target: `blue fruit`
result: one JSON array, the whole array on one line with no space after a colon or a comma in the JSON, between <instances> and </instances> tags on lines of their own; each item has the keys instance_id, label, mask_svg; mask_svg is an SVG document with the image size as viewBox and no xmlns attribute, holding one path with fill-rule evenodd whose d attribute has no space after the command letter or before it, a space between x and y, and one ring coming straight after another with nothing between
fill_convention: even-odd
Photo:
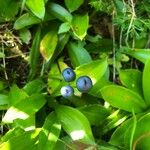
<instances>
[{"instance_id":1,"label":"blue fruit","mask_svg":"<svg viewBox=\"0 0 150 150\"><path fill-rule=\"evenodd\" d=\"M74 95L74 91L72 87L69 85L65 86L64 85L61 89L61 95L66 98L68 98Z\"/></svg>"},{"instance_id":2,"label":"blue fruit","mask_svg":"<svg viewBox=\"0 0 150 150\"><path fill-rule=\"evenodd\" d=\"M92 80L87 76L82 76L78 78L76 84L77 89L81 92L84 93L85 93L89 92L92 87Z\"/></svg>"},{"instance_id":3,"label":"blue fruit","mask_svg":"<svg viewBox=\"0 0 150 150\"><path fill-rule=\"evenodd\" d=\"M70 68L67 68L63 70L62 75L64 79L66 82L70 82L74 80L75 80L76 76L74 71Z\"/></svg>"}]
</instances>

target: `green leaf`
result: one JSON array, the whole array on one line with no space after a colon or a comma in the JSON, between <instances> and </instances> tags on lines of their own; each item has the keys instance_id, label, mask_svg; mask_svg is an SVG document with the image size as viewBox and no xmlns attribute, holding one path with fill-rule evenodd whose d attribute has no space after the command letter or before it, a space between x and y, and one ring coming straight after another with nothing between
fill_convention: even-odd
<instances>
[{"instance_id":1,"label":"green leaf","mask_svg":"<svg viewBox=\"0 0 150 150\"><path fill-rule=\"evenodd\" d=\"M49 114L46 119L41 131L39 135L39 139L38 148L40 149L49 150L53 150L58 139L61 129L61 124L58 122L56 114L53 112Z\"/></svg>"},{"instance_id":2,"label":"green leaf","mask_svg":"<svg viewBox=\"0 0 150 150\"><path fill-rule=\"evenodd\" d=\"M9 105L9 100L7 95L0 94L0 105Z\"/></svg>"},{"instance_id":3,"label":"green leaf","mask_svg":"<svg viewBox=\"0 0 150 150\"><path fill-rule=\"evenodd\" d=\"M150 58L150 49L125 49L123 52L135 58L144 63Z\"/></svg>"},{"instance_id":4,"label":"green leaf","mask_svg":"<svg viewBox=\"0 0 150 150\"><path fill-rule=\"evenodd\" d=\"M12 106L24 99L28 97L28 94L23 90L18 88L17 85L13 85L10 90L8 97L9 102L10 106Z\"/></svg>"},{"instance_id":5,"label":"green leaf","mask_svg":"<svg viewBox=\"0 0 150 150\"><path fill-rule=\"evenodd\" d=\"M78 44L74 42L70 42L68 45L67 49L68 47L68 50L69 56L74 67L77 67L86 63L88 63L92 61L92 59L90 55L86 50L87 49L84 49L82 45L79 43Z\"/></svg>"},{"instance_id":6,"label":"green leaf","mask_svg":"<svg viewBox=\"0 0 150 150\"><path fill-rule=\"evenodd\" d=\"M20 29L19 36L24 43L29 44L29 43L31 39L31 32L26 28L25 28L21 30Z\"/></svg>"},{"instance_id":7,"label":"green leaf","mask_svg":"<svg viewBox=\"0 0 150 150\"><path fill-rule=\"evenodd\" d=\"M135 92L136 92L141 95L142 95L142 74L139 70L135 69L126 69L124 70L120 70L119 75L120 80L123 85L132 90Z\"/></svg>"},{"instance_id":8,"label":"green leaf","mask_svg":"<svg viewBox=\"0 0 150 150\"><path fill-rule=\"evenodd\" d=\"M58 119L61 121L63 129L70 135L73 140L81 140L79 141L84 142L90 144L94 144L94 138L91 130L90 125L87 118L79 111L77 109L67 106L60 105L55 109Z\"/></svg>"},{"instance_id":9,"label":"green leaf","mask_svg":"<svg viewBox=\"0 0 150 150\"><path fill-rule=\"evenodd\" d=\"M102 124L102 123L106 118L109 114L109 111L104 107L100 105L96 104L88 106L85 106L78 109L86 116L89 121L91 125L98 125Z\"/></svg>"},{"instance_id":10,"label":"green leaf","mask_svg":"<svg viewBox=\"0 0 150 150\"><path fill-rule=\"evenodd\" d=\"M149 129L150 125L150 113L148 113L142 117L138 120L136 130L134 135L134 139L133 148L136 149L141 149L146 150L150 149L150 143L149 145L150 137L150 127Z\"/></svg>"},{"instance_id":11,"label":"green leaf","mask_svg":"<svg viewBox=\"0 0 150 150\"><path fill-rule=\"evenodd\" d=\"M33 16L33 15L29 13L26 13L24 14L17 19L14 24L14 28L17 30L19 30L25 27L27 27L31 25L40 23L42 21L40 19L35 16Z\"/></svg>"},{"instance_id":12,"label":"green leaf","mask_svg":"<svg viewBox=\"0 0 150 150\"><path fill-rule=\"evenodd\" d=\"M35 128L35 115L33 115L28 118L24 120L20 119L18 119L14 120L12 126L13 128L18 127L19 127L25 130L25 131L34 130Z\"/></svg>"},{"instance_id":13,"label":"green leaf","mask_svg":"<svg viewBox=\"0 0 150 150\"><path fill-rule=\"evenodd\" d=\"M145 64L145 65L143 73L143 90L145 101L148 106L150 105L150 86L149 88L150 84L150 79L149 81L150 73L150 59L148 59Z\"/></svg>"},{"instance_id":14,"label":"green leaf","mask_svg":"<svg viewBox=\"0 0 150 150\"><path fill-rule=\"evenodd\" d=\"M74 0L76 1L69 0L65 0L65 4L67 8L68 8L70 12L72 12L76 10L83 4L84 0Z\"/></svg>"},{"instance_id":15,"label":"green leaf","mask_svg":"<svg viewBox=\"0 0 150 150\"><path fill-rule=\"evenodd\" d=\"M30 69L31 67L30 72L29 78L30 80L33 79L37 72L37 69L39 65L40 48L40 43L41 33L41 29L39 26L36 31L36 33L33 40L31 49L29 59Z\"/></svg>"},{"instance_id":16,"label":"green leaf","mask_svg":"<svg viewBox=\"0 0 150 150\"><path fill-rule=\"evenodd\" d=\"M0 0L0 22L4 22L13 20L15 16L16 15L17 15L19 9L20 3L19 5L20 2L16 0L11 1L13 0Z\"/></svg>"},{"instance_id":17,"label":"green leaf","mask_svg":"<svg viewBox=\"0 0 150 150\"><path fill-rule=\"evenodd\" d=\"M37 93L40 93L44 87L46 87L45 83L41 80L43 79L35 79L35 80L28 82L23 88L25 92L26 90L26 94L27 93L30 95Z\"/></svg>"},{"instance_id":18,"label":"green leaf","mask_svg":"<svg viewBox=\"0 0 150 150\"><path fill-rule=\"evenodd\" d=\"M60 20L64 22L71 22L72 18L72 16L65 8L58 4L54 3L48 3L47 6L52 15L53 15Z\"/></svg>"},{"instance_id":19,"label":"green leaf","mask_svg":"<svg viewBox=\"0 0 150 150\"><path fill-rule=\"evenodd\" d=\"M131 112L134 110L135 113L142 112L146 107L144 100L136 93L126 88L120 86L114 85L111 85L107 86L101 89L101 93L103 98L104 98L104 100L108 102L114 107L125 110Z\"/></svg>"},{"instance_id":20,"label":"green leaf","mask_svg":"<svg viewBox=\"0 0 150 150\"><path fill-rule=\"evenodd\" d=\"M62 23L59 28L58 33L59 34L68 32L70 29L71 28L70 23L66 22L64 23Z\"/></svg>"},{"instance_id":21,"label":"green leaf","mask_svg":"<svg viewBox=\"0 0 150 150\"><path fill-rule=\"evenodd\" d=\"M112 135L110 140L109 143L116 146L120 146L125 147L126 143L128 143L128 148L129 146L130 139L131 133L131 128L132 130L131 126L132 128L134 123L134 119L133 117L127 120L118 127ZM139 120L139 118L144 114L140 114L136 115L137 120ZM127 136L128 129L130 129L130 134L129 132ZM126 139L125 137L126 134Z\"/></svg>"},{"instance_id":22,"label":"green leaf","mask_svg":"<svg viewBox=\"0 0 150 150\"><path fill-rule=\"evenodd\" d=\"M89 25L89 17L87 13L86 15L82 15L81 17L81 15L77 15L73 16L72 23L72 29L74 34L81 40L84 40L82 39L86 36L88 27Z\"/></svg>"},{"instance_id":23,"label":"green leaf","mask_svg":"<svg viewBox=\"0 0 150 150\"><path fill-rule=\"evenodd\" d=\"M76 68L75 70L77 78L81 76L86 75L90 77L92 79L93 85L103 76L106 71L108 66L107 61L106 59L101 59L103 60L98 60L90 62L91 63L84 64Z\"/></svg>"},{"instance_id":24,"label":"green leaf","mask_svg":"<svg viewBox=\"0 0 150 150\"><path fill-rule=\"evenodd\" d=\"M36 129L36 130L25 132L17 136L15 136L11 137L8 141L4 142L0 145L0 149L3 150L16 150L14 149L21 150L27 149L29 150L33 150L33 149L35 150L35 142L37 141L37 137L40 131L40 129Z\"/></svg>"},{"instance_id":25,"label":"green leaf","mask_svg":"<svg viewBox=\"0 0 150 150\"><path fill-rule=\"evenodd\" d=\"M43 19L45 14L45 4L44 0L37 0L39 1L35 0L26 0L26 4L29 9L34 13L32 14L36 14L34 15L38 17L41 19Z\"/></svg>"},{"instance_id":26,"label":"green leaf","mask_svg":"<svg viewBox=\"0 0 150 150\"><path fill-rule=\"evenodd\" d=\"M43 57L46 61L49 61L51 58L57 45L58 39L57 34L57 30L52 30L50 31L45 35L41 41L40 46L40 51Z\"/></svg>"},{"instance_id":27,"label":"green leaf","mask_svg":"<svg viewBox=\"0 0 150 150\"><path fill-rule=\"evenodd\" d=\"M24 99L10 107L7 111L5 115L2 120L5 123L11 123L14 121L12 120L18 119L22 119L24 120L28 118L32 115L36 113L45 103L46 102L44 96L40 94L35 94L29 97Z\"/></svg>"}]
</instances>

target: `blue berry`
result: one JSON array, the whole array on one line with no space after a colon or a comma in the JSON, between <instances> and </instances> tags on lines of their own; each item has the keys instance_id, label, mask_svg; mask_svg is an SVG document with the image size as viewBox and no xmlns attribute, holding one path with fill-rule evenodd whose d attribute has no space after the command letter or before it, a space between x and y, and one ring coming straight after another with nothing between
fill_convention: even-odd
<instances>
[{"instance_id":1,"label":"blue berry","mask_svg":"<svg viewBox=\"0 0 150 150\"><path fill-rule=\"evenodd\" d=\"M64 85L61 89L61 94L64 98L68 98L74 95L74 91L73 88L69 85L65 86Z\"/></svg>"},{"instance_id":2,"label":"blue berry","mask_svg":"<svg viewBox=\"0 0 150 150\"><path fill-rule=\"evenodd\" d=\"M70 82L74 80L75 80L76 76L74 71L70 68L67 68L63 70L62 75L64 79L66 82Z\"/></svg>"},{"instance_id":3,"label":"blue berry","mask_svg":"<svg viewBox=\"0 0 150 150\"><path fill-rule=\"evenodd\" d=\"M84 93L85 93L89 92L92 87L92 80L87 76L82 76L78 78L76 84L77 89L81 92Z\"/></svg>"}]
</instances>

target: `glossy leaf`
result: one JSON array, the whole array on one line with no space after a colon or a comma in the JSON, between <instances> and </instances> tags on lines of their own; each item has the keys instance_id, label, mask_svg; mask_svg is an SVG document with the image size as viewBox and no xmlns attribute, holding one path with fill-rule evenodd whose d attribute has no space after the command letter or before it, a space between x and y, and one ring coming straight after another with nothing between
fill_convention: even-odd
<instances>
[{"instance_id":1,"label":"glossy leaf","mask_svg":"<svg viewBox=\"0 0 150 150\"><path fill-rule=\"evenodd\" d=\"M40 48L41 31L41 29L39 26L36 31L36 33L33 40L32 45L30 52L29 61L30 66L31 70L30 68L30 73L29 78L30 80L33 79L37 72L37 68L39 65Z\"/></svg>"},{"instance_id":2,"label":"glossy leaf","mask_svg":"<svg viewBox=\"0 0 150 150\"><path fill-rule=\"evenodd\" d=\"M39 139L38 148L40 149L49 150L53 150L58 139L61 129L61 124L58 122L57 117L54 112L52 113L50 113L47 117L41 131L39 135Z\"/></svg>"},{"instance_id":3,"label":"glossy leaf","mask_svg":"<svg viewBox=\"0 0 150 150\"><path fill-rule=\"evenodd\" d=\"M26 0L26 5L32 12L34 14L41 19L43 19L45 14L45 5L44 7L45 3L44 0L37 0L39 1L35 0Z\"/></svg>"},{"instance_id":4,"label":"glossy leaf","mask_svg":"<svg viewBox=\"0 0 150 150\"><path fill-rule=\"evenodd\" d=\"M96 104L88 106L85 106L78 109L86 116L89 121L91 125L98 125L102 124L102 123L106 118L109 114L109 111L107 109L100 105Z\"/></svg>"},{"instance_id":5,"label":"glossy leaf","mask_svg":"<svg viewBox=\"0 0 150 150\"><path fill-rule=\"evenodd\" d=\"M134 50L130 49L125 49L124 52L125 53L135 58L144 63L150 58L150 49L132 49Z\"/></svg>"},{"instance_id":6,"label":"glossy leaf","mask_svg":"<svg viewBox=\"0 0 150 150\"><path fill-rule=\"evenodd\" d=\"M67 8L68 8L70 12L72 12L76 10L83 4L84 0L74 0L76 1L69 0L65 0L65 4Z\"/></svg>"},{"instance_id":7,"label":"glossy leaf","mask_svg":"<svg viewBox=\"0 0 150 150\"><path fill-rule=\"evenodd\" d=\"M77 67L86 63L88 63L92 61L92 59L90 55L86 50L86 48L85 50L81 44L79 44L71 42L68 44L68 48L67 46L68 50L69 56L74 67Z\"/></svg>"},{"instance_id":8,"label":"glossy leaf","mask_svg":"<svg viewBox=\"0 0 150 150\"><path fill-rule=\"evenodd\" d=\"M87 13L86 15L82 15L81 17L81 15L77 15L73 16L72 22L72 26L73 32L80 40L84 40L82 39L86 36L88 27L89 25L89 17Z\"/></svg>"},{"instance_id":9,"label":"glossy leaf","mask_svg":"<svg viewBox=\"0 0 150 150\"><path fill-rule=\"evenodd\" d=\"M60 105L55 109L58 119L61 121L63 129L70 135L73 140L79 140L86 143L90 144L94 144L94 140L90 126L90 125L87 119L81 112L74 108L67 106Z\"/></svg>"},{"instance_id":10,"label":"glossy leaf","mask_svg":"<svg viewBox=\"0 0 150 150\"><path fill-rule=\"evenodd\" d=\"M29 27L30 25L37 24L41 22L41 20L35 16L33 16L33 15L29 13L26 13L24 14L17 19L14 24L14 28L17 30L19 30L25 27Z\"/></svg>"},{"instance_id":11,"label":"glossy leaf","mask_svg":"<svg viewBox=\"0 0 150 150\"><path fill-rule=\"evenodd\" d=\"M134 110L135 113L142 112L146 107L144 100L136 93L126 88L120 86L114 85L109 85L111 86L107 86L101 89L101 93L103 98L104 98L104 100L108 102L114 107L125 110L131 112Z\"/></svg>"},{"instance_id":12,"label":"glossy leaf","mask_svg":"<svg viewBox=\"0 0 150 150\"><path fill-rule=\"evenodd\" d=\"M57 18L62 21L65 22L71 22L72 18L72 16L65 8L58 4L54 3L48 3L47 5L50 12L52 14Z\"/></svg>"},{"instance_id":13,"label":"glossy leaf","mask_svg":"<svg viewBox=\"0 0 150 150\"><path fill-rule=\"evenodd\" d=\"M35 142L37 141L37 137L40 131L41 130L37 129L36 130L25 132L17 136L13 136L12 138L9 138L9 140L1 144L0 147L1 150L15 150L13 149L22 150L24 149L33 150L35 146Z\"/></svg>"},{"instance_id":14,"label":"glossy leaf","mask_svg":"<svg viewBox=\"0 0 150 150\"><path fill-rule=\"evenodd\" d=\"M19 119L23 119L23 120L28 118L32 115L36 113L45 103L46 102L44 96L40 94L35 94L29 97L24 99L10 107L7 111L5 115L2 120L5 123L11 123L14 121L12 120Z\"/></svg>"},{"instance_id":15,"label":"glossy leaf","mask_svg":"<svg viewBox=\"0 0 150 150\"><path fill-rule=\"evenodd\" d=\"M52 30L50 31L45 35L41 41L40 46L40 51L43 57L46 61L49 61L51 58L57 45L58 38L57 36L57 32L56 30Z\"/></svg>"},{"instance_id":16,"label":"glossy leaf","mask_svg":"<svg viewBox=\"0 0 150 150\"><path fill-rule=\"evenodd\" d=\"M121 70L119 73L119 77L122 84L128 88L136 92L141 95L142 95L142 74L139 70L133 69L128 69L124 70Z\"/></svg>"},{"instance_id":17,"label":"glossy leaf","mask_svg":"<svg viewBox=\"0 0 150 150\"><path fill-rule=\"evenodd\" d=\"M144 70L143 73L143 91L145 99L146 104L149 106L150 106L150 78L149 80L150 74L150 60L149 58L145 64Z\"/></svg>"}]
</instances>

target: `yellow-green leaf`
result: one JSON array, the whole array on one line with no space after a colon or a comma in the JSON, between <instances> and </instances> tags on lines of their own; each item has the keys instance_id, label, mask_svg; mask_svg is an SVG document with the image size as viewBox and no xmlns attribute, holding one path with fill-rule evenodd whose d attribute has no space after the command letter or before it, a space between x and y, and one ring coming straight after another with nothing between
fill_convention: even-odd
<instances>
[{"instance_id":1,"label":"yellow-green leaf","mask_svg":"<svg viewBox=\"0 0 150 150\"><path fill-rule=\"evenodd\" d=\"M116 85L108 85L110 86L105 86L105 87L101 89L101 93L105 101L109 102L110 104L111 105L117 108L125 110L131 112L134 110L134 112L141 112L145 110L146 106L144 100L136 93L126 88Z\"/></svg>"},{"instance_id":2,"label":"yellow-green leaf","mask_svg":"<svg viewBox=\"0 0 150 150\"><path fill-rule=\"evenodd\" d=\"M46 61L49 61L51 58L54 52L57 45L58 38L57 33L57 32L56 30L52 30L48 32L43 38L40 44L40 51L43 57Z\"/></svg>"},{"instance_id":3,"label":"yellow-green leaf","mask_svg":"<svg viewBox=\"0 0 150 150\"><path fill-rule=\"evenodd\" d=\"M37 0L39 1L35 0L26 0L26 4L29 9L31 10L34 15L41 19L43 19L45 14L45 4L44 0Z\"/></svg>"},{"instance_id":4,"label":"yellow-green leaf","mask_svg":"<svg viewBox=\"0 0 150 150\"><path fill-rule=\"evenodd\" d=\"M89 18L88 14L84 15L77 15L73 16L72 23L72 29L75 35L81 40L86 36L88 27L89 25Z\"/></svg>"}]
</instances>

